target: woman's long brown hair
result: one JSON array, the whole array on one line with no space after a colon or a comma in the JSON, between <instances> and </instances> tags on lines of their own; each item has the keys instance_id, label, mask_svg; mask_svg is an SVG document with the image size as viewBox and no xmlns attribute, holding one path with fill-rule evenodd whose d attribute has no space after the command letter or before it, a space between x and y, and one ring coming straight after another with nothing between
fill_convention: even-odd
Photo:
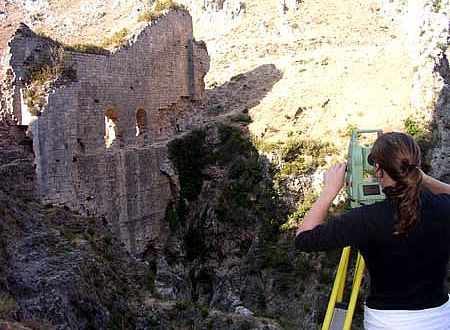
<instances>
[{"instance_id":1,"label":"woman's long brown hair","mask_svg":"<svg viewBox=\"0 0 450 330\"><path fill-rule=\"evenodd\" d=\"M414 225L420 217L420 208L421 204L420 195L420 189L422 178L422 174L420 170L421 154L419 146L413 138L407 134L396 132L390 132L381 135L375 142L370 155L374 163L377 163L396 183L394 187L390 188L386 194L388 199L392 201L395 206L396 213L395 215L398 221L396 229L396 233L407 233Z\"/></svg>"}]
</instances>

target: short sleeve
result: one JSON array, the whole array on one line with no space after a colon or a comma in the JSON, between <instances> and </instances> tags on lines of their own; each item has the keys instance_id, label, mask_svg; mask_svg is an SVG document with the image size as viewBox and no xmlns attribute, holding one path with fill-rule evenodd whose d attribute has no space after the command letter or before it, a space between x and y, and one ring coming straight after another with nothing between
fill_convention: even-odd
<instances>
[{"instance_id":1,"label":"short sleeve","mask_svg":"<svg viewBox=\"0 0 450 330\"><path fill-rule=\"evenodd\" d=\"M373 229L370 223L364 206L352 210L339 217L332 219L321 225L317 226L311 230L305 231L297 235L295 239L295 244L298 249L306 252L317 251L324 251L336 249L352 245L358 246L369 242Z\"/></svg>"}]
</instances>

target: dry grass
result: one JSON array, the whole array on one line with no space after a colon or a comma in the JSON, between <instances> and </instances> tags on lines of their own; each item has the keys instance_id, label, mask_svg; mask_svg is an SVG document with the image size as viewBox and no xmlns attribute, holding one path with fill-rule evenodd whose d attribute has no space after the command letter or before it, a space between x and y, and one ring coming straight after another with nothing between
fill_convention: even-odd
<instances>
[{"instance_id":1,"label":"dry grass","mask_svg":"<svg viewBox=\"0 0 450 330\"><path fill-rule=\"evenodd\" d=\"M402 46L402 36L392 23L384 18L371 1L352 0L343 4L330 1L320 1L306 0L301 3L298 11L290 11L285 15L278 14L275 2L264 0L260 1L246 1L246 14L228 24L228 31L220 24L210 26L205 23L194 25L196 37L206 41L212 60L211 69L206 78L208 86L220 85L236 75L247 72L261 65L272 63L283 72L283 77L271 88L258 105L248 110L252 121L249 127L254 136L272 141L285 140L291 131L301 131L305 138L333 142L345 151L349 139L346 133L348 126L357 126L361 128L381 128L387 130L403 130L403 119L413 112L410 105L413 70L407 49ZM267 77L260 75L252 77L257 81L264 81ZM215 39L215 35L220 35L220 39ZM241 105L235 103L236 110Z\"/></svg>"}]
</instances>

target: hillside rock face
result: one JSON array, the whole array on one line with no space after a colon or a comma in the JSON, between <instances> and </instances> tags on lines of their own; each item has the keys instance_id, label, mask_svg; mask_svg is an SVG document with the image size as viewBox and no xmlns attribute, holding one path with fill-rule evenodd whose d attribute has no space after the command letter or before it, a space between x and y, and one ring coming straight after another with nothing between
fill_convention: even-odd
<instances>
[{"instance_id":1,"label":"hillside rock face","mask_svg":"<svg viewBox=\"0 0 450 330\"><path fill-rule=\"evenodd\" d=\"M2 184L0 191L0 297L2 304L0 310L0 329L7 329L137 329L156 329L160 330L193 328L204 329L242 329L246 327L261 330L273 330L280 329L273 321L257 317L226 312L194 304L189 300L165 300L155 290L155 270L150 262L139 261L124 249L120 241L114 238L102 218L84 217L59 207L39 205L36 201L19 199L5 195Z\"/></svg>"},{"instance_id":2,"label":"hillside rock face","mask_svg":"<svg viewBox=\"0 0 450 330\"><path fill-rule=\"evenodd\" d=\"M4 115L16 119L17 124L30 125L34 149L38 195L42 202L67 206L84 214L104 215L113 228L116 236L121 238L129 250L136 254L142 253L148 240L158 237L160 228L154 226L163 216L172 188L170 164L167 166L165 144L155 144L189 129L198 119L198 109L204 97L204 87L203 78L208 70L209 60L206 50L194 41L192 34L192 23L188 11L172 11L143 30L129 46L123 47L113 54L88 54L63 49L55 42L36 35L24 25L19 29L11 40L9 46L7 71L14 75L4 95L6 109L1 108ZM60 66L71 75L62 82L56 81L41 98L43 102L36 111L37 84L34 80L37 72L43 75L46 69L56 70Z\"/></svg>"},{"instance_id":3,"label":"hillside rock face","mask_svg":"<svg viewBox=\"0 0 450 330\"><path fill-rule=\"evenodd\" d=\"M450 152L450 71L448 57L450 54L447 49L447 53L443 53L440 59L440 63L436 66L436 70L439 74L442 80L442 89L441 89L436 103L435 116L435 122L434 147L432 154L432 163L433 167L432 175L437 178L446 182L450 182L450 162L449 158Z\"/></svg>"},{"instance_id":4,"label":"hillside rock face","mask_svg":"<svg viewBox=\"0 0 450 330\"><path fill-rule=\"evenodd\" d=\"M414 79L412 87L411 107L418 112L423 114L425 119L431 123L432 134L431 167L431 175L446 182L450 182L450 164L448 156L450 152L449 128L450 112L449 85L450 73L448 60L450 43L450 20L448 14L450 10L450 1L437 2L416 0L414 1L379 1L382 9L388 17L397 24L402 31L405 45L409 50L415 68Z\"/></svg>"}]
</instances>

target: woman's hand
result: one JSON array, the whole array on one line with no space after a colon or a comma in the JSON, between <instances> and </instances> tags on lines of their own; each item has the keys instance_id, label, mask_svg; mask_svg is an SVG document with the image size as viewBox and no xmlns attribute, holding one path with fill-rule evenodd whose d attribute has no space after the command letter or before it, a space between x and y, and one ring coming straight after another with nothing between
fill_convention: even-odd
<instances>
[{"instance_id":1,"label":"woman's hand","mask_svg":"<svg viewBox=\"0 0 450 330\"><path fill-rule=\"evenodd\" d=\"M325 221L328 209L332 202L343 186L344 182L346 167L346 163L337 163L324 173L324 187L320 195L306 215L303 220L303 223L297 228L297 234L307 230L311 230Z\"/></svg>"},{"instance_id":2,"label":"woman's hand","mask_svg":"<svg viewBox=\"0 0 450 330\"><path fill-rule=\"evenodd\" d=\"M328 170L324 174L324 185L322 193L333 200L337 195L342 188L344 184L345 180L346 164L344 163L336 163Z\"/></svg>"}]
</instances>

